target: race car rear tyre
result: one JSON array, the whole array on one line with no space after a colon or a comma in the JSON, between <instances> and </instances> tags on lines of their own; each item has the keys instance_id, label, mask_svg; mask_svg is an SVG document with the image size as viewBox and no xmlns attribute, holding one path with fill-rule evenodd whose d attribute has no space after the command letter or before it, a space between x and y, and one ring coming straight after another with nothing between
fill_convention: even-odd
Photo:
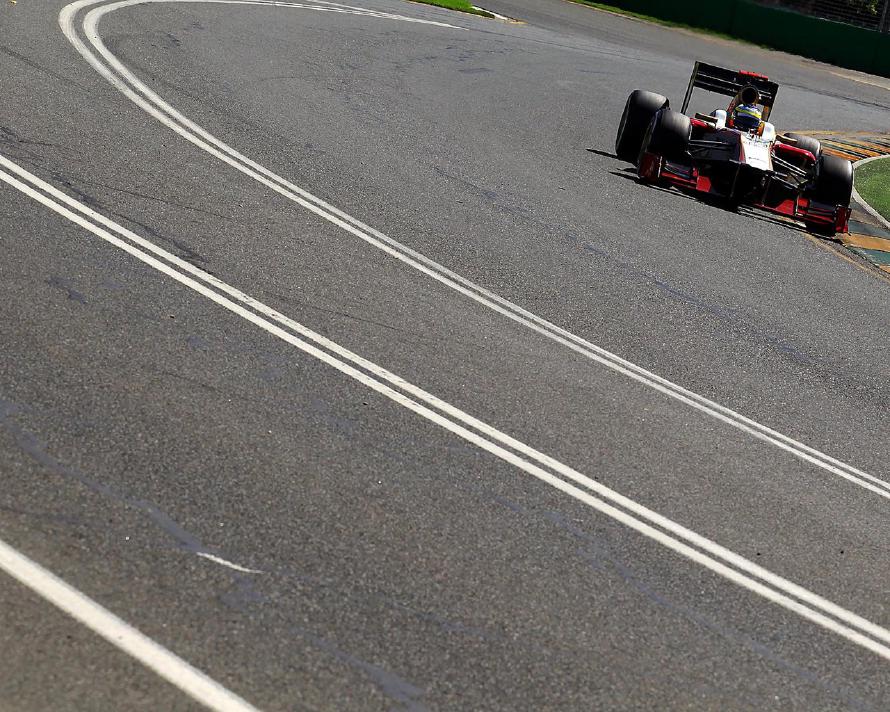
<instances>
[{"instance_id":1,"label":"race car rear tyre","mask_svg":"<svg viewBox=\"0 0 890 712\"><path fill-rule=\"evenodd\" d=\"M853 184L853 168L851 162L836 156L824 154L819 161L816 181L811 191L811 197L821 203L837 206L848 207L851 199Z\"/></svg>"},{"instance_id":2,"label":"race car rear tyre","mask_svg":"<svg viewBox=\"0 0 890 712\"><path fill-rule=\"evenodd\" d=\"M787 137L795 139L795 147L811 152L817 161L818 161L822 153L821 143L816 139L814 138L793 133L788 133Z\"/></svg>"},{"instance_id":3,"label":"race car rear tyre","mask_svg":"<svg viewBox=\"0 0 890 712\"><path fill-rule=\"evenodd\" d=\"M666 108L655 116L649 126L641 151L646 151L660 155L669 160L683 160L687 155L688 146L691 133L691 120L683 114Z\"/></svg>"},{"instance_id":4,"label":"race car rear tyre","mask_svg":"<svg viewBox=\"0 0 890 712\"><path fill-rule=\"evenodd\" d=\"M635 90L628 98L621 119L616 137L615 152L618 158L632 163L636 163L646 131L654 115L661 109L670 106L667 98L649 91Z\"/></svg>"}]
</instances>

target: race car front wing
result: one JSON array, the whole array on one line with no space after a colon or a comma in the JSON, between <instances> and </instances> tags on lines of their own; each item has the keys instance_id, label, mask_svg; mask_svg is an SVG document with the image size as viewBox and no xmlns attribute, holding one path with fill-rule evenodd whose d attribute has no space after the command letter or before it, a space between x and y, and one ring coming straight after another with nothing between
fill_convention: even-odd
<instances>
[{"instance_id":1,"label":"race car front wing","mask_svg":"<svg viewBox=\"0 0 890 712\"><path fill-rule=\"evenodd\" d=\"M775 202L764 202L769 192L769 182L775 180L788 185L778 174L767 174L767 182L759 199L743 201L749 206L804 222L809 226L825 229L834 233L847 233L851 209L846 206L823 204L798 192L793 197ZM733 188L728 194L717 189L709 176L701 174L696 166L667 160L663 156L653 153L645 152L641 155L638 167L638 177L645 182L666 184L685 190L731 199ZM742 164L736 162L737 170L741 170Z\"/></svg>"}]
</instances>

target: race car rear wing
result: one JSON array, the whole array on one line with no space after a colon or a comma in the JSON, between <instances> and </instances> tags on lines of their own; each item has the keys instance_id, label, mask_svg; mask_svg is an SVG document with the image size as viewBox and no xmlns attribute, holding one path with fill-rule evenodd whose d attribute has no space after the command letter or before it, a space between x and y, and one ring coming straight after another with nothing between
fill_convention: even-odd
<instances>
[{"instance_id":1,"label":"race car rear wing","mask_svg":"<svg viewBox=\"0 0 890 712\"><path fill-rule=\"evenodd\" d=\"M762 119L766 121L774 103L779 87L775 82L771 82L766 76L751 72L731 70L696 61L684 100L681 112L686 113L694 88L698 88L724 95L734 97L746 86L754 86L760 94L762 104L764 108Z\"/></svg>"}]
</instances>

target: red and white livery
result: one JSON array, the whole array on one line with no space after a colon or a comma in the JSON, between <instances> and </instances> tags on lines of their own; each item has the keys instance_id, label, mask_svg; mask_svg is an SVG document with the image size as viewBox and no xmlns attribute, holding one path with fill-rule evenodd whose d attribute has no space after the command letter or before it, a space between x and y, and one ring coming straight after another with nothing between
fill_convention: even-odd
<instances>
[{"instance_id":1,"label":"red and white livery","mask_svg":"<svg viewBox=\"0 0 890 712\"><path fill-rule=\"evenodd\" d=\"M779 87L762 74L731 70L696 62L680 112L673 111L666 97L652 92L636 90L628 98L616 137L616 156L636 165L639 178L645 182L658 183L721 198L731 209L743 204L803 221L811 231L830 235L847 231L853 182L852 164L848 161L822 152L820 143L814 138L792 134L779 135L769 118ZM703 114L686 115L695 87L732 97L728 107ZM739 118L741 108L745 111L745 124ZM761 119L750 122L752 113Z\"/></svg>"}]
</instances>

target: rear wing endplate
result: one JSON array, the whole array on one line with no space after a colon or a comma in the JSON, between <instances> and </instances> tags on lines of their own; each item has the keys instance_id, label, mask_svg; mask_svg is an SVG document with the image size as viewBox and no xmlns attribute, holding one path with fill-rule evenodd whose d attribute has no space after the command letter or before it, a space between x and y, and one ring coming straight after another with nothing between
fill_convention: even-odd
<instances>
[{"instance_id":1,"label":"rear wing endplate","mask_svg":"<svg viewBox=\"0 0 890 712\"><path fill-rule=\"evenodd\" d=\"M727 96L735 97L745 86L753 86L759 91L764 109L762 119L766 121L774 103L779 87L775 82L771 82L766 76L750 72L732 70L696 61L684 100L681 112L686 113L694 88L699 88Z\"/></svg>"}]
</instances>

